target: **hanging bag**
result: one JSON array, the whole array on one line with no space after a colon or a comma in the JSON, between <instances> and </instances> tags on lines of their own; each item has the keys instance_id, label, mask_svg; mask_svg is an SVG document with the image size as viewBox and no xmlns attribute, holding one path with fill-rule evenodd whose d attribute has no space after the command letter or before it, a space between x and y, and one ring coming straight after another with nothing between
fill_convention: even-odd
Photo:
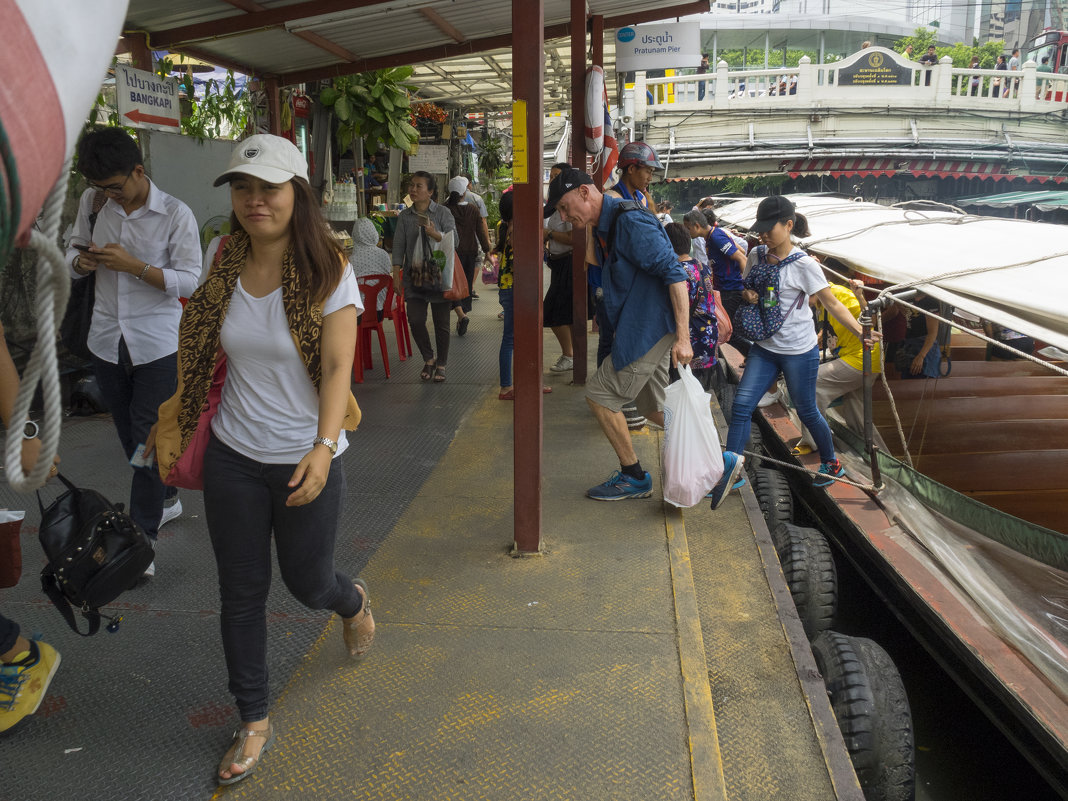
<instances>
[{"instance_id":1,"label":"hanging bag","mask_svg":"<svg viewBox=\"0 0 1068 801\"><path fill-rule=\"evenodd\" d=\"M495 254L489 254L483 262L481 269L481 279L484 285L496 285L499 278L499 257Z\"/></svg>"},{"instance_id":2,"label":"hanging bag","mask_svg":"<svg viewBox=\"0 0 1068 801\"><path fill-rule=\"evenodd\" d=\"M71 354L87 361L91 359L91 353L87 344L95 302L96 271L83 278L72 279L69 299L59 329L59 335L62 343ZM106 193L98 190L93 197L90 213L88 217L90 239L91 241L98 215L107 199Z\"/></svg>"},{"instance_id":3,"label":"hanging bag","mask_svg":"<svg viewBox=\"0 0 1068 801\"><path fill-rule=\"evenodd\" d=\"M664 470L663 489L664 500L678 507L691 507L700 502L722 477L724 469L721 445L710 407L710 399L688 365L679 368L680 378L665 389L664 414L665 432L662 457Z\"/></svg>"},{"instance_id":4,"label":"hanging bag","mask_svg":"<svg viewBox=\"0 0 1068 801\"><path fill-rule=\"evenodd\" d=\"M444 292L443 296L446 300L455 301L459 301L469 296L470 292L467 278L458 254L454 254L454 265L451 288Z\"/></svg>"},{"instance_id":5,"label":"hanging bag","mask_svg":"<svg viewBox=\"0 0 1068 801\"><path fill-rule=\"evenodd\" d=\"M154 558L152 544L140 526L125 513L121 504L113 504L95 490L78 488L61 474L57 478L69 489L46 508L37 494L41 515L39 539L48 561L41 574L42 589L63 616L72 630L83 636L92 636L99 630L101 617L100 607L110 603L137 582ZM78 628L74 615L75 608L89 621L89 630L84 635ZM121 618L113 618L107 630L116 631Z\"/></svg>"}]
</instances>

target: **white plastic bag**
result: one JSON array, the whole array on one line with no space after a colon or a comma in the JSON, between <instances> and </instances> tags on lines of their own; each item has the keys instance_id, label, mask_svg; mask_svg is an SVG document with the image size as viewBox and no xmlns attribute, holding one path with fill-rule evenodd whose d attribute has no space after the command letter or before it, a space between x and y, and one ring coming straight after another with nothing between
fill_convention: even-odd
<instances>
[{"instance_id":1,"label":"white plastic bag","mask_svg":"<svg viewBox=\"0 0 1068 801\"><path fill-rule=\"evenodd\" d=\"M444 255L444 261L441 271L441 288L443 292L452 289L454 267L456 262L455 253L455 240L453 232L450 231L443 234L441 242L434 245L434 252L441 251Z\"/></svg>"},{"instance_id":2,"label":"white plastic bag","mask_svg":"<svg viewBox=\"0 0 1068 801\"><path fill-rule=\"evenodd\" d=\"M662 456L664 477L663 482L664 500L678 507L692 507L702 500L723 475L724 467L721 445L711 412L710 399L688 366L679 368L680 378L665 389L664 417L665 433Z\"/></svg>"}]
</instances>

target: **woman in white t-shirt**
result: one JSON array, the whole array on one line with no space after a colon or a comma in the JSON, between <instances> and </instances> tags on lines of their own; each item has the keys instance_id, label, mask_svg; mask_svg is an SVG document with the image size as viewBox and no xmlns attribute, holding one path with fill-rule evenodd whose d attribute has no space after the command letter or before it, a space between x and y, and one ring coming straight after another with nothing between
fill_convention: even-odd
<instances>
[{"instance_id":1,"label":"woman in white t-shirt","mask_svg":"<svg viewBox=\"0 0 1068 801\"><path fill-rule=\"evenodd\" d=\"M293 143L274 135L253 135L237 145L227 169L214 184L230 184L232 236L209 249L210 273L186 305L179 336L179 427L195 426L219 353L226 356L226 377L203 463L204 505L219 574L222 637L229 678L242 723L218 767L217 782L231 785L249 775L275 737L268 716L266 600L271 581L271 540L273 535L281 577L295 598L311 609L331 609L343 618L343 638L350 655L360 657L370 648L374 632L366 585L335 570L334 543L346 484L341 454L347 446L345 429L355 429L360 414L349 388L362 300L352 270L323 220L307 178L307 163Z\"/></svg>"},{"instance_id":2,"label":"woman in white t-shirt","mask_svg":"<svg viewBox=\"0 0 1068 801\"><path fill-rule=\"evenodd\" d=\"M749 270L762 257L772 264L780 263L778 301L783 318L782 326L769 338L754 343L746 358L745 369L735 395L724 457L725 469L723 477L710 494L712 509L717 508L735 484L744 460L741 452L749 438L752 415L761 397L773 384L781 370L798 415L815 439L821 458L820 475L814 481L815 486L826 486L845 473L836 455L829 426L816 405L815 393L819 362L817 338L808 303L809 297L816 296L827 311L860 339L863 332L858 322L833 294L818 262L793 245L792 236L809 237L807 221L784 196L771 196L759 203L756 220L749 233L759 234L765 248L753 248L749 254ZM746 288L742 299L748 303L757 303L758 293Z\"/></svg>"}]
</instances>

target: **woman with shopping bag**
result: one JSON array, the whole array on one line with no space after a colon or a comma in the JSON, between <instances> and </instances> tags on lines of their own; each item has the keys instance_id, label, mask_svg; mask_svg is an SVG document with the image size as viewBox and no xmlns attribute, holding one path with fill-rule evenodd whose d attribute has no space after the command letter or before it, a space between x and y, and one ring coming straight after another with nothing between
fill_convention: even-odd
<instances>
[{"instance_id":1,"label":"woman with shopping bag","mask_svg":"<svg viewBox=\"0 0 1068 801\"><path fill-rule=\"evenodd\" d=\"M410 330L425 363L419 377L424 381L445 382L450 340L450 313L453 303L442 294L447 287L442 285L441 266L454 264L454 253L446 253L442 248L447 235L456 232L455 220L449 209L435 202L437 187L434 177L427 172L417 171L411 175L408 190L413 203L399 214L393 242L393 275L396 291L400 292L403 283ZM426 321L428 310L432 313L436 343L431 343Z\"/></svg>"}]
</instances>

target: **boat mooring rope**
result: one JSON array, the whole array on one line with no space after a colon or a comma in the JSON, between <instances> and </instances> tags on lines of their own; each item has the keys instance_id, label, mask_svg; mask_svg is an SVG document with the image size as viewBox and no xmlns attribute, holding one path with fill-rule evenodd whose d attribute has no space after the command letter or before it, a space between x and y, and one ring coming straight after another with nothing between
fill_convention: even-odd
<instances>
[{"instance_id":1,"label":"boat mooring rope","mask_svg":"<svg viewBox=\"0 0 1068 801\"><path fill-rule=\"evenodd\" d=\"M23 426L9 425L4 454L7 476L10 484L16 491L27 492L43 486L49 474L54 456L58 453L62 416L61 393L56 346L58 328L64 314L70 289L70 278L64 256L58 245L59 228L67 187L70 163L63 165L59 180L49 195L43 208L41 228L32 230L30 236L30 249L37 251L36 341L21 379L11 420L26 420L38 383L42 388L44 415L40 430L41 448L36 464L28 475L23 470L21 462Z\"/></svg>"},{"instance_id":2,"label":"boat mooring rope","mask_svg":"<svg viewBox=\"0 0 1068 801\"><path fill-rule=\"evenodd\" d=\"M789 469L805 473L814 477L818 477L849 485L868 492L877 492L878 488L871 484L866 484L858 483L848 479L818 472L796 464L776 459L766 455L747 450L743 450L743 455L754 458Z\"/></svg>"}]
</instances>

